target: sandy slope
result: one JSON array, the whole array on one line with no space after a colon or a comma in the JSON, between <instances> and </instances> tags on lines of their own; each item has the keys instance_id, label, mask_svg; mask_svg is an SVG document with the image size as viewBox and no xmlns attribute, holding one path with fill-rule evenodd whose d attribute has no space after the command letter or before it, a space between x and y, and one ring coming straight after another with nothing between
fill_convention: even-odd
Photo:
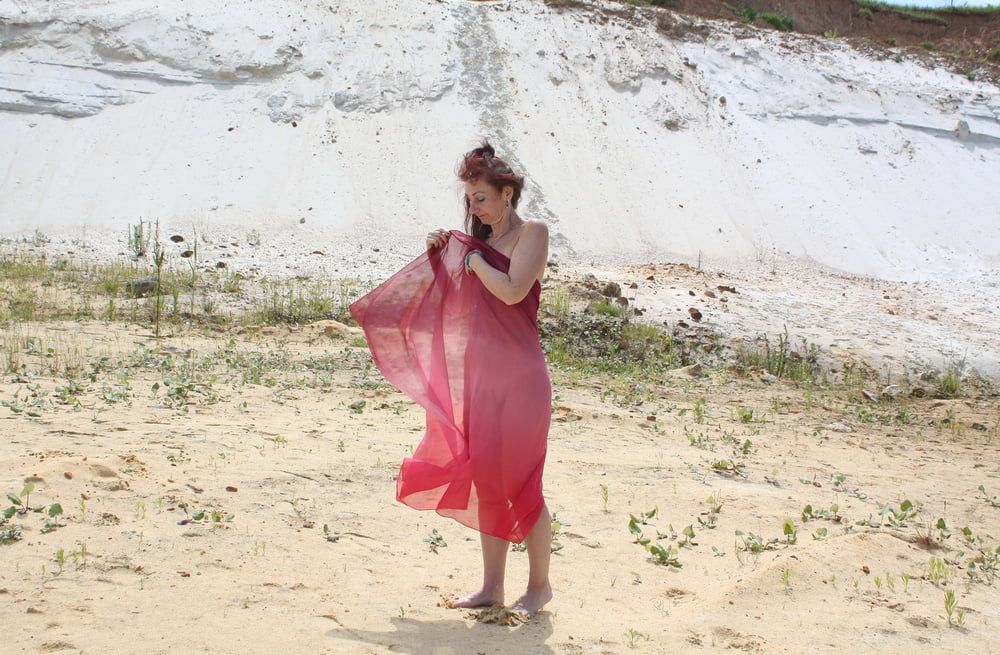
<instances>
[{"instance_id":1,"label":"sandy slope","mask_svg":"<svg viewBox=\"0 0 1000 655\"><path fill-rule=\"evenodd\" d=\"M456 654L475 653L861 652L875 646L885 652L998 652L996 586L966 583L963 569L940 587L925 578L930 556L959 558L962 525L994 548L1000 538L1000 511L977 496L977 485L998 493L997 404L980 400L928 401L906 406L915 421L907 426L881 426L843 413L840 399L817 392L809 409L801 390L717 377L630 390L626 381L556 381L556 406L546 476L547 497L562 525L552 569L557 598L535 621L515 629L479 623L467 613L438 607L441 598L467 592L478 576L478 548L472 532L436 515L414 512L392 501L398 461L419 438L423 417L397 394L384 388L366 366L366 355L309 327L298 332L216 339L177 337L164 342L179 362L225 348L219 361L286 352L296 371L272 371L276 386L240 383L249 368L232 365L219 370L215 404L194 393L186 411L168 408L147 390L168 374L136 369L129 377L131 405L101 400L102 387L122 384L123 368L99 373L78 409L57 405L40 410L40 416L1 414L0 475L5 491L17 491L26 477L36 481L32 505L60 502L66 510L64 526L42 535L40 515L14 520L24 526L24 540L2 547L0 616L6 627L4 652L246 653L277 652ZM139 330L87 324L31 328L41 342L94 357L127 355L149 339ZM654 566L626 529L628 513L660 510L644 531L649 536L694 524L697 545L680 549L681 569ZM735 529L779 538L784 518L796 519L799 541L755 556L735 552ZM921 508L920 518L901 529L846 527L908 498ZM939 551L920 548L915 525L944 516L954 533ZM943 610L944 588L955 590L966 613L965 628L948 628ZM799 514L807 502L820 509L836 502L845 520L801 522ZM526 577L524 553L510 553L509 595L516 596ZM745 465L746 479L714 474L710 462L729 457ZM178 523L201 509L232 513L232 521ZM723 500L715 529L703 529L710 494ZM448 543L433 554L424 540L434 528ZM0 388L5 400L26 385L7 377ZM733 415L737 405L753 409L757 420L743 424ZM694 421L694 399L706 398L704 421ZM60 381L42 378L31 382L51 394ZM326 355L325 366L308 370L301 363ZM840 491L830 481L834 472L848 476ZM809 536L822 525L830 532L824 541ZM67 554L62 570L52 558L59 548ZM955 427L927 425L952 415ZM599 491L602 483L610 490L606 512ZM367 404L359 414L348 405L363 398ZM749 455L735 451L750 438ZM86 543L87 558L71 556ZM325 540L323 525L340 539Z\"/></svg>"},{"instance_id":2,"label":"sandy slope","mask_svg":"<svg viewBox=\"0 0 1000 655\"><path fill-rule=\"evenodd\" d=\"M559 256L568 262L602 264L703 256L725 263L752 259L760 250L800 258L842 271L908 280L990 269L1000 251L1000 185L993 183L1000 160L1000 97L996 88L897 57L870 58L833 41L669 17L658 31L653 11L556 10L540 2L320 2L230 1L207 8L188 2L61 0L43 5L1 0L0 18L8 34L0 46L0 194L4 195L0 233L43 232L92 242L105 254L115 254L128 223L156 217L167 228L244 241L249 230L260 230L264 242L292 258L322 246L332 259L297 263L299 271L385 273L395 263L358 256L359 241L390 252L412 242L433 225L454 225L457 194L451 177L457 157L481 135L489 135L529 178L525 213L551 222Z\"/></svg>"}]
</instances>

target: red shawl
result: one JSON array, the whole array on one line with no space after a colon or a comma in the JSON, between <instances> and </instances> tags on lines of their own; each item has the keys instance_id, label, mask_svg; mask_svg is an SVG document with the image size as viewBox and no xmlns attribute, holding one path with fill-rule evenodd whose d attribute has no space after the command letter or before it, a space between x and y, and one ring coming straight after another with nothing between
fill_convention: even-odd
<instances>
[{"instance_id":1,"label":"red shawl","mask_svg":"<svg viewBox=\"0 0 1000 655\"><path fill-rule=\"evenodd\" d=\"M479 249L489 265L506 273L510 259L484 242L458 231L452 231L445 246L427 251L349 307L351 315L363 328L375 362L385 379L426 410L426 433L412 457L403 460L397 481L397 500L416 509L433 510L483 532L520 544L537 521L543 505L542 476L551 411L551 386L538 334L537 313L541 288L537 281L523 301L510 306L489 292L476 275L464 272L463 259L469 251Z\"/></svg>"}]
</instances>

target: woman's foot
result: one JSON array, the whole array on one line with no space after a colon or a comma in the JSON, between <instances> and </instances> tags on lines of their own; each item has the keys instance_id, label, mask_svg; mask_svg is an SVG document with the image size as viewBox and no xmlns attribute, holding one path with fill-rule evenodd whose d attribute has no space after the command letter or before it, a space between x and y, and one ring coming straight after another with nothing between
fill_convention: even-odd
<instances>
[{"instance_id":1,"label":"woman's foot","mask_svg":"<svg viewBox=\"0 0 1000 655\"><path fill-rule=\"evenodd\" d=\"M492 590L482 589L474 593L457 599L453 599L446 602L447 607L452 608L466 608L487 607L495 605L503 605L503 594L502 590Z\"/></svg>"},{"instance_id":2,"label":"woman's foot","mask_svg":"<svg viewBox=\"0 0 1000 655\"><path fill-rule=\"evenodd\" d=\"M525 614L531 616L541 610L553 597L551 586L547 584L545 586L535 589L529 588L511 607L511 611Z\"/></svg>"}]
</instances>

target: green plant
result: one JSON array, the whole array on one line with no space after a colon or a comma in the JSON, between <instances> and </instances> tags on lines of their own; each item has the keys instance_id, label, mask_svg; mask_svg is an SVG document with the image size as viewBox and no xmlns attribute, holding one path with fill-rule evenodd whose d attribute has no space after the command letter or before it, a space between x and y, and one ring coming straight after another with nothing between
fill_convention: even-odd
<instances>
[{"instance_id":1,"label":"green plant","mask_svg":"<svg viewBox=\"0 0 1000 655\"><path fill-rule=\"evenodd\" d=\"M786 589L790 588L791 571L789 567L784 567L781 572L781 580L784 585Z\"/></svg>"},{"instance_id":2,"label":"green plant","mask_svg":"<svg viewBox=\"0 0 1000 655\"><path fill-rule=\"evenodd\" d=\"M946 581L955 574L955 568L947 563L943 558L933 556L929 559L928 566L928 578L933 584L938 585L941 581Z\"/></svg>"},{"instance_id":3,"label":"green plant","mask_svg":"<svg viewBox=\"0 0 1000 655\"><path fill-rule=\"evenodd\" d=\"M650 639L649 635L638 631L633 628L630 628L624 632L628 646L633 649L637 648L639 639L642 639L647 641Z\"/></svg>"},{"instance_id":4,"label":"green plant","mask_svg":"<svg viewBox=\"0 0 1000 655\"><path fill-rule=\"evenodd\" d=\"M64 549L58 549L54 554L54 561L58 564L60 573L65 565L66 557Z\"/></svg>"},{"instance_id":5,"label":"green plant","mask_svg":"<svg viewBox=\"0 0 1000 655\"><path fill-rule=\"evenodd\" d=\"M967 573L971 581L984 582L992 584L1000 574L1000 545L993 549L989 549L980 547L974 555L970 556L966 562Z\"/></svg>"},{"instance_id":6,"label":"green plant","mask_svg":"<svg viewBox=\"0 0 1000 655\"><path fill-rule=\"evenodd\" d=\"M601 497L603 502L603 510L606 514L608 511L608 506L609 494L608 485L604 484L600 484Z\"/></svg>"},{"instance_id":7,"label":"green plant","mask_svg":"<svg viewBox=\"0 0 1000 655\"><path fill-rule=\"evenodd\" d=\"M758 15L756 9L748 5L744 4L736 7L731 7L739 20L744 23L749 24L753 23L756 19Z\"/></svg>"},{"instance_id":8,"label":"green plant","mask_svg":"<svg viewBox=\"0 0 1000 655\"><path fill-rule=\"evenodd\" d=\"M932 525L926 522L916 527L917 536L921 543L928 547L940 547L951 535L948 529L945 519L941 517Z\"/></svg>"},{"instance_id":9,"label":"green plant","mask_svg":"<svg viewBox=\"0 0 1000 655\"><path fill-rule=\"evenodd\" d=\"M890 526L897 528L905 526L906 522L917 515L917 511L910 500L905 500L901 502L898 510L893 509L889 504L884 505L880 510L880 515L883 516Z\"/></svg>"},{"instance_id":10,"label":"green plant","mask_svg":"<svg viewBox=\"0 0 1000 655\"><path fill-rule=\"evenodd\" d=\"M442 535L440 535L436 529L432 529L432 533L422 540L429 545L430 552L437 554L438 552L438 548L448 546Z\"/></svg>"},{"instance_id":11,"label":"green plant","mask_svg":"<svg viewBox=\"0 0 1000 655\"><path fill-rule=\"evenodd\" d=\"M714 460L711 464L711 470L716 473L731 477L737 477L746 478L748 475L742 463L739 463L732 459L724 460Z\"/></svg>"},{"instance_id":12,"label":"green plant","mask_svg":"<svg viewBox=\"0 0 1000 655\"><path fill-rule=\"evenodd\" d=\"M34 489L34 484L29 481L23 487L20 495L11 492L7 492L6 496L12 505L5 509L3 515L4 519L9 519L13 517L15 513L19 515L25 515L31 508L29 503L30 495Z\"/></svg>"},{"instance_id":13,"label":"green plant","mask_svg":"<svg viewBox=\"0 0 1000 655\"><path fill-rule=\"evenodd\" d=\"M71 557L78 568L86 564L86 559L89 553L86 543L82 542L77 543L77 548L70 552Z\"/></svg>"},{"instance_id":14,"label":"green plant","mask_svg":"<svg viewBox=\"0 0 1000 655\"><path fill-rule=\"evenodd\" d=\"M824 31L824 37L830 39L837 38L838 34L838 30L836 28L832 28Z\"/></svg>"},{"instance_id":15,"label":"green plant","mask_svg":"<svg viewBox=\"0 0 1000 655\"><path fill-rule=\"evenodd\" d=\"M23 535L21 525L13 524L8 526L0 528L0 544L9 544L22 539Z\"/></svg>"},{"instance_id":16,"label":"green plant","mask_svg":"<svg viewBox=\"0 0 1000 655\"><path fill-rule=\"evenodd\" d=\"M606 298L602 298L589 303L586 309L586 313L602 316L624 317L626 314L626 307L612 302Z\"/></svg>"},{"instance_id":17,"label":"green plant","mask_svg":"<svg viewBox=\"0 0 1000 655\"><path fill-rule=\"evenodd\" d=\"M641 530L640 525L649 525L649 521L654 518L655 518L658 512L658 507L654 507L653 509L646 512L641 512L638 516L631 514L628 516L630 517L628 526L630 531L634 534L641 534Z\"/></svg>"},{"instance_id":18,"label":"green plant","mask_svg":"<svg viewBox=\"0 0 1000 655\"><path fill-rule=\"evenodd\" d=\"M150 234L146 228L146 223L141 220L135 225L129 225L128 238L128 247L135 258L142 258L147 255L150 238Z\"/></svg>"},{"instance_id":19,"label":"green plant","mask_svg":"<svg viewBox=\"0 0 1000 655\"><path fill-rule=\"evenodd\" d=\"M944 605L948 623L949 626L963 626L965 622L965 610L957 607L957 600L954 591L949 589L945 591Z\"/></svg>"},{"instance_id":20,"label":"green plant","mask_svg":"<svg viewBox=\"0 0 1000 655\"><path fill-rule=\"evenodd\" d=\"M677 568L682 568L682 564L677 557L679 551L674 546L663 547L656 544L649 543L644 545L646 549L650 554L655 564Z\"/></svg>"},{"instance_id":21,"label":"green plant","mask_svg":"<svg viewBox=\"0 0 1000 655\"><path fill-rule=\"evenodd\" d=\"M948 398L953 398L959 395L961 388L961 376L956 370L950 370L939 378L938 389L939 395Z\"/></svg>"},{"instance_id":22,"label":"green plant","mask_svg":"<svg viewBox=\"0 0 1000 655\"><path fill-rule=\"evenodd\" d=\"M740 550L756 554L769 550L775 549L779 543L779 539L773 538L767 541L759 535L752 532L744 532L736 529L735 534L743 542L737 545L737 550Z\"/></svg>"},{"instance_id":23,"label":"green plant","mask_svg":"<svg viewBox=\"0 0 1000 655\"><path fill-rule=\"evenodd\" d=\"M793 350L786 325L783 333L778 335L778 343L774 347L767 335L762 335L756 339L754 349L740 348L737 352L737 359L742 366L757 369L762 369L777 377L802 382L813 382L819 372L818 358L820 350L818 346L802 338L799 350Z\"/></svg>"},{"instance_id":24,"label":"green plant","mask_svg":"<svg viewBox=\"0 0 1000 655\"><path fill-rule=\"evenodd\" d=\"M185 520L187 522L210 522L213 524L219 524L225 522L230 522L236 517L231 513L227 513L220 509L215 508L210 510L200 510L190 515L190 518Z\"/></svg>"},{"instance_id":25,"label":"green plant","mask_svg":"<svg viewBox=\"0 0 1000 655\"><path fill-rule=\"evenodd\" d=\"M641 545L650 555L653 562L659 565L681 568L683 564L677 559L678 549L672 546L664 547L654 543L650 538L644 536L641 525L649 525L648 521L655 517L658 511L655 506L652 510L642 513L638 516L629 514L628 530L635 538L633 543ZM657 538L665 538L670 535L661 535ZM673 538L677 538L674 533Z\"/></svg>"},{"instance_id":26,"label":"green plant","mask_svg":"<svg viewBox=\"0 0 1000 655\"><path fill-rule=\"evenodd\" d=\"M333 534L330 530L328 524L323 524L323 530L324 538L327 542L336 543L340 539L341 535Z\"/></svg>"},{"instance_id":27,"label":"green plant","mask_svg":"<svg viewBox=\"0 0 1000 655\"><path fill-rule=\"evenodd\" d=\"M162 292L163 274L163 270L166 259L166 254L159 240L159 225L157 222L156 233L157 238L154 247L154 255L153 260L155 269L154 300L154 338L159 339L160 333L160 322L163 309L163 296Z\"/></svg>"},{"instance_id":28,"label":"green plant","mask_svg":"<svg viewBox=\"0 0 1000 655\"><path fill-rule=\"evenodd\" d=\"M703 398L699 398L695 400L693 411L694 421L699 424L704 423L705 413L705 408L708 402Z\"/></svg>"},{"instance_id":29,"label":"green plant","mask_svg":"<svg viewBox=\"0 0 1000 655\"><path fill-rule=\"evenodd\" d=\"M797 541L797 527L792 519L789 518L784 520L782 527L783 534L787 544L795 544Z\"/></svg>"},{"instance_id":30,"label":"green plant","mask_svg":"<svg viewBox=\"0 0 1000 655\"><path fill-rule=\"evenodd\" d=\"M976 497L983 499L982 500L994 508L1000 508L1000 497L993 495L989 495L986 491L983 485L979 485L978 488L979 496Z\"/></svg>"},{"instance_id":31,"label":"green plant","mask_svg":"<svg viewBox=\"0 0 1000 655\"><path fill-rule=\"evenodd\" d=\"M60 527L64 526L58 522L58 517L63 514L63 509L59 503L53 503L48 508L46 513L48 517L40 530L41 533L46 533L51 532Z\"/></svg>"},{"instance_id":32,"label":"green plant","mask_svg":"<svg viewBox=\"0 0 1000 655\"><path fill-rule=\"evenodd\" d=\"M551 536L550 545L550 552L554 553L563 549L563 544L558 540L562 532L563 523L557 518L556 513L553 512L550 527Z\"/></svg>"},{"instance_id":33,"label":"green plant","mask_svg":"<svg viewBox=\"0 0 1000 655\"><path fill-rule=\"evenodd\" d=\"M683 538L676 544L680 547L689 547L698 544L694 541L695 533L693 529L693 525L687 525L682 531Z\"/></svg>"},{"instance_id":34,"label":"green plant","mask_svg":"<svg viewBox=\"0 0 1000 655\"><path fill-rule=\"evenodd\" d=\"M789 16L772 12L763 12L760 14L760 18L775 28L782 31L791 31L794 26L793 19Z\"/></svg>"},{"instance_id":35,"label":"green plant","mask_svg":"<svg viewBox=\"0 0 1000 655\"><path fill-rule=\"evenodd\" d=\"M735 410L738 418L740 422L747 423L752 422L754 418L754 412L752 409L741 406Z\"/></svg>"},{"instance_id":36,"label":"green plant","mask_svg":"<svg viewBox=\"0 0 1000 655\"><path fill-rule=\"evenodd\" d=\"M820 519L832 520L838 522L842 519L838 513L839 507L837 504L832 504L828 510L824 509L814 509L811 504L807 504L803 509L801 513L801 517L803 522Z\"/></svg>"}]
</instances>

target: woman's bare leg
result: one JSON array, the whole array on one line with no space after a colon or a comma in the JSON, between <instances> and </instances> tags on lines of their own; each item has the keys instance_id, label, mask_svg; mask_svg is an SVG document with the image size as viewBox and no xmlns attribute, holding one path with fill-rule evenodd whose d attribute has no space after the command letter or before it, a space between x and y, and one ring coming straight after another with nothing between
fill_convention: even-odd
<instances>
[{"instance_id":1,"label":"woman's bare leg","mask_svg":"<svg viewBox=\"0 0 1000 655\"><path fill-rule=\"evenodd\" d=\"M451 602L450 606L456 608L490 606L504 603L504 579L506 558L509 545L508 541L480 532L481 537L484 571L482 588L474 593Z\"/></svg>"},{"instance_id":2,"label":"woman's bare leg","mask_svg":"<svg viewBox=\"0 0 1000 655\"><path fill-rule=\"evenodd\" d=\"M547 506L543 506L542 512L536 524L525 540L529 559L529 579L526 592L514 604L511 609L531 615L540 610L552 597L552 592L548 577L551 554L551 518Z\"/></svg>"}]
</instances>

